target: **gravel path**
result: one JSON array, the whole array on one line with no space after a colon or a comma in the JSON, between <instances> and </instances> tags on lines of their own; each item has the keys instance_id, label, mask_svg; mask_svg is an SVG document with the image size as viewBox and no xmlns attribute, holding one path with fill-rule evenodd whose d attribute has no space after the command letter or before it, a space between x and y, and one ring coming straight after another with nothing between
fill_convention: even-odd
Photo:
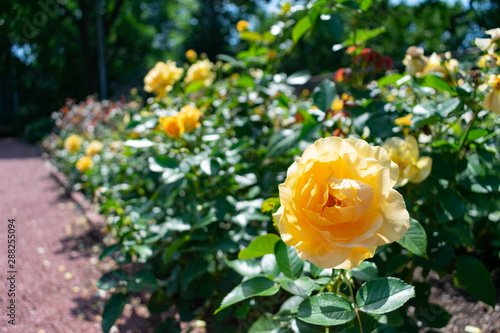
<instances>
[{"instance_id":1,"label":"gravel path","mask_svg":"<svg viewBox=\"0 0 500 333\"><path fill-rule=\"evenodd\" d=\"M13 139L0 139L0 250L0 274L2 282L0 286L0 332L42 333L73 332L100 332L100 311L103 301L96 292L95 281L101 276L97 258L100 250L92 243L87 233L89 225L72 202L64 195L62 190L50 175L41 158L38 150L34 146L23 144ZM15 219L16 240L15 277L15 326L8 324L7 307L11 299L8 295L7 266L7 241L8 219Z\"/></svg>"}]
</instances>

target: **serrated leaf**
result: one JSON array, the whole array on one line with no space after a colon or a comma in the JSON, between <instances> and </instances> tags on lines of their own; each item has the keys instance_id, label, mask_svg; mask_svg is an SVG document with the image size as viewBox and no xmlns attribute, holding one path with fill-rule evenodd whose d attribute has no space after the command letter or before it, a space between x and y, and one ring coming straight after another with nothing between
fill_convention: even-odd
<instances>
[{"instance_id":1,"label":"serrated leaf","mask_svg":"<svg viewBox=\"0 0 500 333\"><path fill-rule=\"evenodd\" d=\"M409 251L417 255L422 257L427 258L427 237L424 229L418 221L412 218L410 221L410 227L404 237L397 241L400 245Z\"/></svg>"},{"instance_id":2,"label":"serrated leaf","mask_svg":"<svg viewBox=\"0 0 500 333\"><path fill-rule=\"evenodd\" d=\"M323 270L323 268L318 267L311 263L310 264L309 271L312 277L317 278L319 275Z\"/></svg>"},{"instance_id":3,"label":"serrated leaf","mask_svg":"<svg viewBox=\"0 0 500 333\"><path fill-rule=\"evenodd\" d=\"M292 39L294 43L297 43L300 38L310 29L312 25L311 24L310 18L309 16L305 16L297 22L294 27L292 31Z\"/></svg>"},{"instance_id":4,"label":"serrated leaf","mask_svg":"<svg viewBox=\"0 0 500 333\"><path fill-rule=\"evenodd\" d=\"M380 278L367 281L361 286L356 296L356 301L358 306L361 311L374 314L383 314L394 310L400 307L411 298L415 296L414 287L407 284L399 279L391 277Z\"/></svg>"},{"instance_id":5,"label":"serrated leaf","mask_svg":"<svg viewBox=\"0 0 500 333\"><path fill-rule=\"evenodd\" d=\"M240 251L238 255L238 259L248 259L252 258L261 257L267 254L274 254L274 247L276 243L280 240L280 237L274 234L268 234L259 236L250 243L248 247Z\"/></svg>"},{"instance_id":6,"label":"serrated leaf","mask_svg":"<svg viewBox=\"0 0 500 333\"><path fill-rule=\"evenodd\" d=\"M273 281L267 278L263 277L257 276L244 281L225 296L219 308L215 311L215 315L220 311L225 308L241 301L252 297L261 296L270 296L275 294L279 291L280 287Z\"/></svg>"},{"instance_id":7,"label":"serrated leaf","mask_svg":"<svg viewBox=\"0 0 500 333\"><path fill-rule=\"evenodd\" d=\"M300 277L294 281L288 278L282 278L278 281L281 285L283 289L294 295L300 296L304 298L309 297L315 288L316 284L311 278L307 277Z\"/></svg>"},{"instance_id":8,"label":"serrated leaf","mask_svg":"<svg viewBox=\"0 0 500 333\"><path fill-rule=\"evenodd\" d=\"M125 305L129 302L129 294L118 293L111 296L109 300L107 301L103 311L102 318L101 327L104 333L108 333L111 328L116 320L121 316Z\"/></svg>"},{"instance_id":9,"label":"serrated leaf","mask_svg":"<svg viewBox=\"0 0 500 333\"><path fill-rule=\"evenodd\" d=\"M375 263L367 261L363 261L358 267L351 268L351 272L352 276L359 280L363 281L367 281L373 279L378 278L378 269Z\"/></svg>"},{"instance_id":10,"label":"serrated leaf","mask_svg":"<svg viewBox=\"0 0 500 333\"><path fill-rule=\"evenodd\" d=\"M308 323L318 325L339 325L350 321L355 318L356 315L353 307L350 301L343 297L333 293L323 293L304 300L299 306L297 317L301 320Z\"/></svg>"},{"instance_id":11,"label":"serrated leaf","mask_svg":"<svg viewBox=\"0 0 500 333\"><path fill-rule=\"evenodd\" d=\"M492 306L495 306L496 298L496 292L494 283L485 265L478 259L469 255L460 255L457 259L457 267L454 273L454 281L455 285L462 287L472 296Z\"/></svg>"},{"instance_id":12,"label":"serrated leaf","mask_svg":"<svg viewBox=\"0 0 500 333\"><path fill-rule=\"evenodd\" d=\"M292 279L296 279L301 275L304 265L304 261L299 258L294 248L288 246L280 240L275 245L274 251L278 265L281 271L288 277Z\"/></svg>"}]
</instances>

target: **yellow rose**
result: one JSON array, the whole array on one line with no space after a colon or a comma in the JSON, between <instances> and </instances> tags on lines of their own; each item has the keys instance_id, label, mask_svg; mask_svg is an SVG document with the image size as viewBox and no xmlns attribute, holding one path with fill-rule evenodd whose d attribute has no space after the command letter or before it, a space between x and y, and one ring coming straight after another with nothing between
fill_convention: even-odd
<instances>
[{"instance_id":1,"label":"yellow rose","mask_svg":"<svg viewBox=\"0 0 500 333\"><path fill-rule=\"evenodd\" d=\"M64 146L66 150L72 153L73 153L77 152L80 148L82 144L83 141L81 137L75 134L74 134L70 136L64 141Z\"/></svg>"},{"instance_id":2,"label":"yellow rose","mask_svg":"<svg viewBox=\"0 0 500 333\"><path fill-rule=\"evenodd\" d=\"M489 67L493 67L496 65L498 65L498 60L499 62L500 58L497 59L496 54L484 54L479 60L477 65L481 68Z\"/></svg>"},{"instance_id":3,"label":"yellow rose","mask_svg":"<svg viewBox=\"0 0 500 333\"><path fill-rule=\"evenodd\" d=\"M76 164L76 168L81 172L83 173L84 172L91 168L93 166L93 162L91 157L87 156L84 156L79 159Z\"/></svg>"},{"instance_id":4,"label":"yellow rose","mask_svg":"<svg viewBox=\"0 0 500 333\"><path fill-rule=\"evenodd\" d=\"M392 187L396 184L398 176L398 167L389 157L383 148L370 146L366 141L354 138L342 139L338 137L328 137L317 141L306 149L300 158L288 168L286 181L279 185L281 208L273 215L283 240L288 246L294 246L299 257L321 268L349 269L357 266L365 259L373 257L377 246L396 241L405 235L409 227L409 217L403 197Z\"/></svg>"},{"instance_id":5,"label":"yellow rose","mask_svg":"<svg viewBox=\"0 0 500 333\"><path fill-rule=\"evenodd\" d=\"M85 154L89 156L92 156L97 154L102 151L103 147L103 144L100 142L95 140L91 142L90 143L85 150Z\"/></svg>"},{"instance_id":6,"label":"yellow rose","mask_svg":"<svg viewBox=\"0 0 500 333\"><path fill-rule=\"evenodd\" d=\"M428 58L424 56L424 50L420 47L412 46L407 49L407 52L404 58L403 63L406 67L406 71L409 75L414 76L419 76L424 70L427 65Z\"/></svg>"},{"instance_id":7,"label":"yellow rose","mask_svg":"<svg viewBox=\"0 0 500 333\"><path fill-rule=\"evenodd\" d=\"M448 73L453 73L457 69L459 64L457 60L448 58L442 59L437 53L433 53L430 57L424 70L424 75L429 75L448 76Z\"/></svg>"},{"instance_id":8,"label":"yellow rose","mask_svg":"<svg viewBox=\"0 0 500 333\"><path fill-rule=\"evenodd\" d=\"M185 55L189 62L193 63L193 62L197 60L197 53L192 49L190 49L186 51Z\"/></svg>"},{"instance_id":9,"label":"yellow rose","mask_svg":"<svg viewBox=\"0 0 500 333\"><path fill-rule=\"evenodd\" d=\"M159 125L160 129L164 131L167 135L173 138L180 138L184 132L185 130L184 125L180 118L176 116L170 116L166 117L160 117L159 120Z\"/></svg>"},{"instance_id":10,"label":"yellow rose","mask_svg":"<svg viewBox=\"0 0 500 333\"><path fill-rule=\"evenodd\" d=\"M209 85L215 80L215 74L212 70L215 65L207 59L203 59L205 60L200 60L190 66L186 74L185 83L189 84L189 83L198 81L202 81L206 87Z\"/></svg>"},{"instance_id":11,"label":"yellow rose","mask_svg":"<svg viewBox=\"0 0 500 333\"><path fill-rule=\"evenodd\" d=\"M431 171L432 165L432 159L429 157L419 157L418 141L412 136L407 136L404 140L397 137L389 138L384 142L383 146L387 151L391 160L397 164L399 168L399 177L396 186L397 187L403 186L409 182L414 183L420 183L428 177Z\"/></svg>"},{"instance_id":12,"label":"yellow rose","mask_svg":"<svg viewBox=\"0 0 500 333\"><path fill-rule=\"evenodd\" d=\"M500 75L491 75L488 83L492 88L486 95L481 106L485 109L491 111L495 113L500 114Z\"/></svg>"},{"instance_id":13,"label":"yellow rose","mask_svg":"<svg viewBox=\"0 0 500 333\"><path fill-rule=\"evenodd\" d=\"M179 81L182 75L184 70L181 68L176 67L176 63L170 60L165 63L159 62L147 74L144 79L144 90L148 92L154 92L158 97L162 98L172 89L174 84Z\"/></svg>"},{"instance_id":14,"label":"yellow rose","mask_svg":"<svg viewBox=\"0 0 500 333\"><path fill-rule=\"evenodd\" d=\"M122 145L122 142L120 141L114 141L109 144L109 146L110 150L116 153L117 152L121 149Z\"/></svg>"},{"instance_id":15,"label":"yellow rose","mask_svg":"<svg viewBox=\"0 0 500 333\"><path fill-rule=\"evenodd\" d=\"M200 125L199 119L203 114L199 109L195 107L190 105L185 105L187 106L182 107L177 116L177 118L178 116L183 124L183 125L186 132L190 132L199 127Z\"/></svg>"},{"instance_id":16,"label":"yellow rose","mask_svg":"<svg viewBox=\"0 0 500 333\"><path fill-rule=\"evenodd\" d=\"M249 22L245 20L240 20L239 22L238 20L236 27L238 32L242 32L248 30L249 26Z\"/></svg>"}]
</instances>

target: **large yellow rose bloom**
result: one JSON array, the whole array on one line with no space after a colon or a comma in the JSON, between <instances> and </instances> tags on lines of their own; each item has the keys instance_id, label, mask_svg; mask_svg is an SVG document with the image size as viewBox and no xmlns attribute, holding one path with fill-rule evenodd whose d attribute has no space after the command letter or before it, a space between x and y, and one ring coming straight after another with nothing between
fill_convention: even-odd
<instances>
[{"instance_id":1,"label":"large yellow rose bloom","mask_svg":"<svg viewBox=\"0 0 500 333\"><path fill-rule=\"evenodd\" d=\"M180 118L176 116L170 116L166 117L160 117L159 120L159 125L160 129L164 131L167 135L173 138L180 138L183 134L185 130L184 125Z\"/></svg>"},{"instance_id":2,"label":"large yellow rose bloom","mask_svg":"<svg viewBox=\"0 0 500 333\"><path fill-rule=\"evenodd\" d=\"M144 91L155 93L158 97L162 98L172 89L174 84L179 81L182 75L184 70L181 68L176 67L176 63L170 60L165 63L159 62L147 74L144 79Z\"/></svg>"},{"instance_id":3,"label":"large yellow rose bloom","mask_svg":"<svg viewBox=\"0 0 500 333\"><path fill-rule=\"evenodd\" d=\"M90 143L85 150L85 154L88 156L92 156L97 154L102 151L103 147L103 144L99 141L95 140L91 142Z\"/></svg>"},{"instance_id":4,"label":"large yellow rose bloom","mask_svg":"<svg viewBox=\"0 0 500 333\"><path fill-rule=\"evenodd\" d=\"M399 175L396 187L403 186L409 182L414 183L420 183L428 177L431 171L432 165L432 159L429 157L419 157L418 141L412 136L406 136L404 140L397 137L390 138L384 142L383 146L387 151L391 160L397 164L399 168Z\"/></svg>"},{"instance_id":5,"label":"large yellow rose bloom","mask_svg":"<svg viewBox=\"0 0 500 333\"><path fill-rule=\"evenodd\" d=\"M453 73L458 68L459 64L456 59L442 59L437 53L433 53L429 58L423 74L426 75L435 75L447 77L449 73Z\"/></svg>"},{"instance_id":6,"label":"large yellow rose bloom","mask_svg":"<svg viewBox=\"0 0 500 333\"><path fill-rule=\"evenodd\" d=\"M185 83L190 84L188 83L200 81L203 82L205 86L209 85L213 82L215 78L215 73L211 70L213 70L214 64L207 59L203 59L205 60L200 60L190 66L186 74Z\"/></svg>"},{"instance_id":7,"label":"large yellow rose bloom","mask_svg":"<svg viewBox=\"0 0 500 333\"><path fill-rule=\"evenodd\" d=\"M84 172L91 168L93 166L93 162L91 157L87 156L84 156L79 159L76 164L76 168L81 172L83 173Z\"/></svg>"},{"instance_id":8,"label":"large yellow rose bloom","mask_svg":"<svg viewBox=\"0 0 500 333\"><path fill-rule=\"evenodd\" d=\"M190 105L185 105L187 106L182 107L178 114L177 115L180 119L183 124L184 127L186 132L190 132L199 127L200 125L199 119L203 114L199 109L195 107Z\"/></svg>"},{"instance_id":9,"label":"large yellow rose bloom","mask_svg":"<svg viewBox=\"0 0 500 333\"><path fill-rule=\"evenodd\" d=\"M317 141L306 149L300 158L288 168L286 181L279 185L281 208L273 215L283 240L288 245L294 247L299 257L321 268L349 269L357 266L365 259L373 257L377 246L396 241L405 235L409 227L409 217L403 197L393 188L398 178L398 168L383 148L370 146L366 141L354 138L342 139L338 137L329 137Z\"/></svg>"},{"instance_id":10,"label":"large yellow rose bloom","mask_svg":"<svg viewBox=\"0 0 500 333\"><path fill-rule=\"evenodd\" d=\"M498 114L500 114L500 75L492 75L489 80L489 84L492 88L485 97L481 106L485 109L489 110Z\"/></svg>"},{"instance_id":11,"label":"large yellow rose bloom","mask_svg":"<svg viewBox=\"0 0 500 333\"><path fill-rule=\"evenodd\" d=\"M70 136L64 141L64 146L67 151L73 153L77 152L80 148L82 144L83 140L81 137L75 134L74 134Z\"/></svg>"}]
</instances>

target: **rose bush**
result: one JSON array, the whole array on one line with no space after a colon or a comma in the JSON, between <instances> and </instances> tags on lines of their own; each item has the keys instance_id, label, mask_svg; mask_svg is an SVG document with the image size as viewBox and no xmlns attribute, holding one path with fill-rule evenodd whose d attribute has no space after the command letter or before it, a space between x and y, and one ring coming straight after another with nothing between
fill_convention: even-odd
<instances>
[{"instance_id":1,"label":"rose bush","mask_svg":"<svg viewBox=\"0 0 500 333\"><path fill-rule=\"evenodd\" d=\"M200 323L210 332L364 332L381 331L416 332L444 327L450 318L445 309L430 302L431 283L426 279L430 272L444 276L452 271L454 284L492 307L496 304L495 286L490 273L498 271L500 250L499 210L500 200L500 121L495 111L496 85L488 83L488 78L498 75L495 35L488 43L488 56L480 70L475 62L451 61L451 57L425 56L424 49L410 48L405 61L406 73L387 72L393 61L366 46L370 37L382 33L384 29L343 29L354 20L340 20L363 14L347 5L317 1L302 8L285 5L270 30L251 31L248 24L238 29L246 47L236 56L221 55L214 62L189 51L184 69L167 60L170 69L150 71L144 89L155 96L132 90L129 100L118 103L90 99L78 104L70 101L53 115L57 129L42 143L53 161L68 177L71 186L98 203L107 221L101 260L107 260L111 268L96 285L111 295L103 310L102 330L108 332L132 297L139 297L158 323L157 332L179 332L181 322ZM301 40L325 28L331 34L345 39L332 47L352 61L350 66L337 71L337 83L326 79L313 88L303 89L311 76L303 71L289 75L278 72L280 59L294 52ZM174 308L178 317L169 316Z\"/></svg>"}]
</instances>

